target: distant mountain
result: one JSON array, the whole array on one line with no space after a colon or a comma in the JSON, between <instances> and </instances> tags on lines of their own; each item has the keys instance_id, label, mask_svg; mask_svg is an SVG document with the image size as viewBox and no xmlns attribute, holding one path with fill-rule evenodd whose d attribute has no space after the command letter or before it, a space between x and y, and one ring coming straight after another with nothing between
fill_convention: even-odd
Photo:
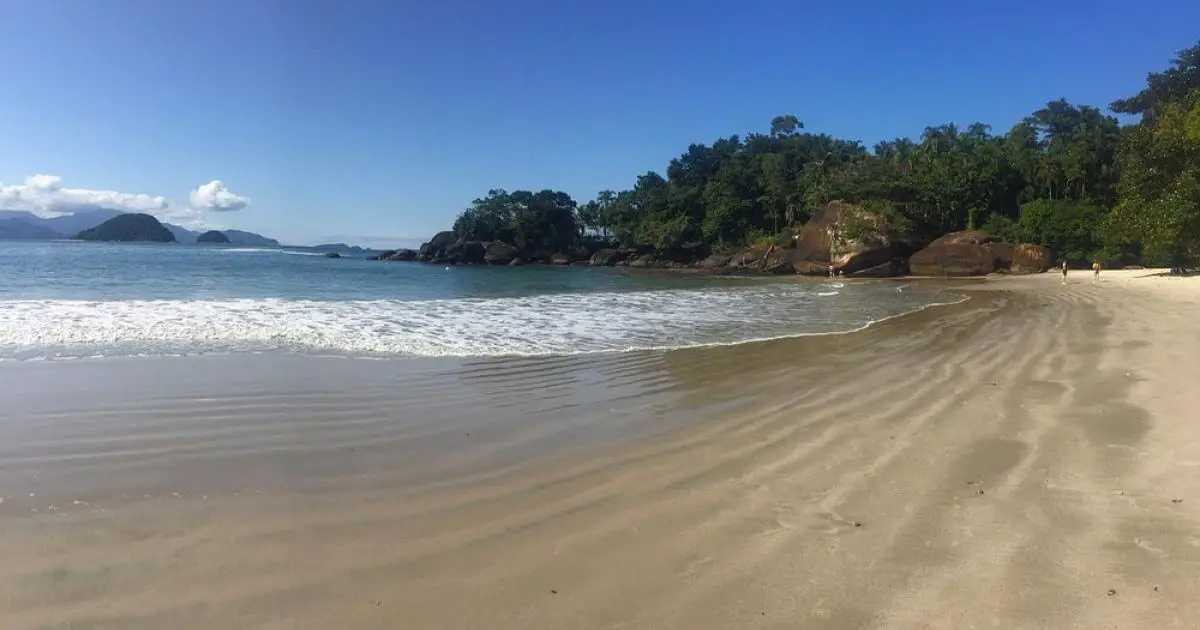
<instances>
[{"instance_id":1,"label":"distant mountain","mask_svg":"<svg viewBox=\"0 0 1200 630\"><path fill-rule=\"evenodd\" d=\"M222 232L214 230L210 230L199 235L195 241L199 244L203 243L214 244L226 244L230 242L228 237Z\"/></svg>"},{"instance_id":2,"label":"distant mountain","mask_svg":"<svg viewBox=\"0 0 1200 630\"><path fill-rule=\"evenodd\" d=\"M238 230L229 229L221 231L229 238L230 244L255 247L280 247L280 243L276 240L254 233Z\"/></svg>"},{"instance_id":3,"label":"distant mountain","mask_svg":"<svg viewBox=\"0 0 1200 630\"><path fill-rule=\"evenodd\" d=\"M81 231L75 238L80 240L101 241L146 242L175 242L174 234L154 217L148 214L134 213L125 213L112 218L93 228Z\"/></svg>"},{"instance_id":4,"label":"distant mountain","mask_svg":"<svg viewBox=\"0 0 1200 630\"><path fill-rule=\"evenodd\" d=\"M15 218L0 218L0 240L45 240L66 239L66 236L46 227L29 223Z\"/></svg>"},{"instance_id":5,"label":"distant mountain","mask_svg":"<svg viewBox=\"0 0 1200 630\"><path fill-rule=\"evenodd\" d=\"M26 211L8 210L0 210L0 239L43 240L64 239L98 226L106 221L125 214L116 210L100 208L52 218L43 218ZM279 247L279 242L255 233L238 230L224 230L223 232L232 244L257 247ZM170 223L161 224L172 233L176 242L187 244L195 244L201 233ZM5 222L12 220L42 229L30 230L20 226L13 226Z\"/></svg>"},{"instance_id":6,"label":"distant mountain","mask_svg":"<svg viewBox=\"0 0 1200 630\"><path fill-rule=\"evenodd\" d=\"M96 226L123 213L118 211L106 209L94 209L73 214L50 218L44 218L25 211L0 210L0 220L11 219L50 230L59 235L50 238L66 238L79 232Z\"/></svg>"},{"instance_id":7,"label":"distant mountain","mask_svg":"<svg viewBox=\"0 0 1200 630\"><path fill-rule=\"evenodd\" d=\"M164 227L171 231L177 242L184 244L192 244L196 243L200 233L171 223L163 223Z\"/></svg>"}]
</instances>

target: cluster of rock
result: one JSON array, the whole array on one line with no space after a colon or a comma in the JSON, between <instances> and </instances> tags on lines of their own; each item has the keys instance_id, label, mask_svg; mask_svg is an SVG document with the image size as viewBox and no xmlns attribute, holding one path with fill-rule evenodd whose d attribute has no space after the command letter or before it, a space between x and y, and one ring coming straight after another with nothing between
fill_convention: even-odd
<instances>
[{"instance_id":1,"label":"cluster of rock","mask_svg":"<svg viewBox=\"0 0 1200 630\"><path fill-rule=\"evenodd\" d=\"M416 261L450 265L467 264L519 265L524 262L515 246L499 241L468 241L456 238L453 232L439 232L432 240L421 245L420 249L402 249L385 251L376 256L371 256L368 260Z\"/></svg>"},{"instance_id":2,"label":"cluster of rock","mask_svg":"<svg viewBox=\"0 0 1200 630\"><path fill-rule=\"evenodd\" d=\"M1049 250L1042 245L1028 244L1011 245L981 230L965 230L951 233L937 239L913 255L909 260L910 272L915 275L945 277L977 276L997 272L1006 272L1020 274L1042 273L1048 269L1050 264Z\"/></svg>"},{"instance_id":3,"label":"cluster of rock","mask_svg":"<svg viewBox=\"0 0 1200 630\"><path fill-rule=\"evenodd\" d=\"M734 253L715 253L698 260L676 260L653 253L640 253L626 249L600 249L578 258L566 253L524 254L512 244L496 241L466 241L449 232L440 232L418 249L386 250L370 260L415 261L449 265L521 265L527 263L670 269L687 268L714 271L817 275L824 276L832 272L849 277L890 277L910 274L941 277L986 275L998 271L1014 273L1040 273L1049 269L1049 251L1043 246L1028 244L1012 245L978 229L950 233L921 248L895 230L883 216L846 202L836 201L825 205L806 223L787 246L766 245L750 247Z\"/></svg>"}]
</instances>

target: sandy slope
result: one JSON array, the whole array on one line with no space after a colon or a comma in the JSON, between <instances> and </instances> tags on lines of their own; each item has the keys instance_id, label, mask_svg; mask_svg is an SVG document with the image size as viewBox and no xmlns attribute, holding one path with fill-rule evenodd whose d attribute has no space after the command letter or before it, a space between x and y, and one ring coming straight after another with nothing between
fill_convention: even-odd
<instances>
[{"instance_id":1,"label":"sandy slope","mask_svg":"<svg viewBox=\"0 0 1200 630\"><path fill-rule=\"evenodd\" d=\"M714 375L741 370L756 384L751 406L654 439L573 458L416 488L377 486L302 497L276 496L125 506L118 514L0 522L0 628L402 628L406 629L729 628L1196 628L1200 617L1200 418L1200 280L1146 277L1149 272L1106 272L1099 286L1081 272L1064 288L1056 275L981 281L971 302L884 324L860 335L678 354L678 362L699 361Z\"/></svg>"}]
</instances>

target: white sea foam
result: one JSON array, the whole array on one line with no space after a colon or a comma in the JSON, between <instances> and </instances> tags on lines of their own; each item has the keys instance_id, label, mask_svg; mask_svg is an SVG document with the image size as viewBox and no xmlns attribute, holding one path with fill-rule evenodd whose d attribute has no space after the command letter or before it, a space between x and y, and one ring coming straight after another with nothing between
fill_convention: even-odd
<instances>
[{"instance_id":1,"label":"white sea foam","mask_svg":"<svg viewBox=\"0 0 1200 630\"><path fill-rule=\"evenodd\" d=\"M0 359L31 359L269 351L313 352L357 356L535 356L725 345L781 337L854 331L900 313L916 310L945 299L936 295L862 289L846 293L840 300L819 300L814 286L775 284L710 289L540 295L525 297L415 301L385 300L327 301L286 299L164 300L0 300Z\"/></svg>"}]
</instances>

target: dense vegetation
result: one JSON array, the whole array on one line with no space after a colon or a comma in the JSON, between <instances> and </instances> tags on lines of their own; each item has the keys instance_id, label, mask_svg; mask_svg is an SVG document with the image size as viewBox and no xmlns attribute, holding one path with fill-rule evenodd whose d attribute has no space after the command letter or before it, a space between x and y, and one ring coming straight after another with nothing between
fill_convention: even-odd
<instances>
[{"instance_id":1,"label":"dense vegetation","mask_svg":"<svg viewBox=\"0 0 1200 630\"><path fill-rule=\"evenodd\" d=\"M631 190L600 192L594 201L578 204L563 192L492 190L457 218L454 235L469 240L500 240L534 252L572 251L598 241L669 256L694 257L713 251L766 242L788 245L796 228L822 205L836 198L864 205L880 214L917 241L928 241L953 230L982 227L1013 242L1034 242L1049 246L1053 257L1082 262L1094 259L1183 264L1198 261L1200 250L1200 44L1180 52L1167 71L1148 75L1146 89L1109 107L1112 112L1141 115L1140 122L1125 127L1096 107L1053 100L1000 135L981 122L962 127L952 124L926 128L919 139L900 138L878 143L870 151L859 142L805 131L803 123L791 114L774 118L767 132L721 138L711 145L694 144L668 164L665 177L653 171L638 176Z\"/></svg>"},{"instance_id":2,"label":"dense vegetation","mask_svg":"<svg viewBox=\"0 0 1200 630\"><path fill-rule=\"evenodd\" d=\"M80 240L101 241L176 242L174 234L154 217L148 214L136 213L118 215L93 228L81 231L75 238Z\"/></svg>"}]
</instances>

